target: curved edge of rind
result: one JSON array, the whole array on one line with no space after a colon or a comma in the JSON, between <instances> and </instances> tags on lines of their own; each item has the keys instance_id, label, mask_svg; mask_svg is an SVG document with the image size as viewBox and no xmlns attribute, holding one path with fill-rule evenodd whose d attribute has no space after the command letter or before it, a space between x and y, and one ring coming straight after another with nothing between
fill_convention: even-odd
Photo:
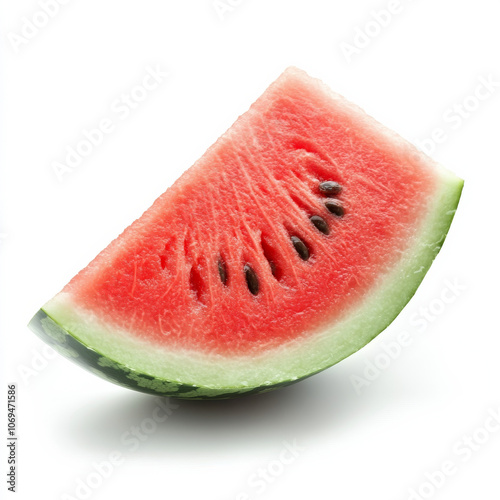
<instances>
[{"instance_id":1,"label":"curved edge of rind","mask_svg":"<svg viewBox=\"0 0 500 500\"><path fill-rule=\"evenodd\" d=\"M40 309L29 322L28 327L42 340L60 354L93 374L117 385L148 394L164 396L182 399L227 399L247 395L263 393L297 382L297 380L280 382L276 384L245 388L222 388L218 389L203 387L165 380L137 371L102 354L88 346L74 336L42 309Z\"/></svg>"}]
</instances>

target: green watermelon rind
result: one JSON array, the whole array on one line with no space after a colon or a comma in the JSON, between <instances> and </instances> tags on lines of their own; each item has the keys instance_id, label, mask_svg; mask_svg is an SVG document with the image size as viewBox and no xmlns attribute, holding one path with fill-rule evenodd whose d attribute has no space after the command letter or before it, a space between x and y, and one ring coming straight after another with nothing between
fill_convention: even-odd
<instances>
[{"instance_id":1,"label":"green watermelon rind","mask_svg":"<svg viewBox=\"0 0 500 500\"><path fill-rule=\"evenodd\" d=\"M79 318L70 321L71 310L52 301L45 305L35 316L29 325L43 340L51 345L64 356L99 376L116 384L145 393L187 399L224 399L265 392L297 382L333 365L362 348L390 325L413 296L442 246L456 211L463 187L463 181L439 166L441 185L427 209L428 213L401 261L382 281L380 288L362 304L348 315L345 321L332 326L317 335L317 339L307 339L301 344L299 353L293 350L284 357L270 355L268 361L282 369L272 376L264 365L255 364L255 374L249 380L248 373L242 374L228 372L228 380L223 383L215 383L208 377L201 381L183 380L163 374L170 369L169 360L165 359L163 373L157 373L148 367L149 361L142 354L133 360L134 354L130 352L127 362L117 361L112 353L105 354L96 349L96 341L104 332L89 332ZM73 324L79 332L86 333L91 342L84 341L63 323ZM317 356L313 361L304 361L311 352ZM225 366L218 360L217 370L224 372ZM151 356L161 356L156 351L151 351ZM174 365L170 372L175 374L176 370ZM333 335L337 335L335 341L330 340Z\"/></svg>"},{"instance_id":2,"label":"green watermelon rind","mask_svg":"<svg viewBox=\"0 0 500 500\"><path fill-rule=\"evenodd\" d=\"M29 328L58 353L92 373L114 384L144 393L184 399L227 399L247 395L262 393L297 382L297 380L287 381L280 383L256 387L240 388L242 387L217 389L164 380L133 369L104 355L81 341L63 327L41 308L29 322Z\"/></svg>"}]
</instances>

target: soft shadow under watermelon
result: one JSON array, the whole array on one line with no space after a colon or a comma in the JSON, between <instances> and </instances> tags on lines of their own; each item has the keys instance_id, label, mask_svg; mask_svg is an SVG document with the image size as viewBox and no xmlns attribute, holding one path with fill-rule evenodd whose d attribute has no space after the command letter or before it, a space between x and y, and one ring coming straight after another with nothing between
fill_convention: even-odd
<instances>
[{"instance_id":1,"label":"soft shadow under watermelon","mask_svg":"<svg viewBox=\"0 0 500 500\"><path fill-rule=\"evenodd\" d=\"M373 415L399 403L398 390L402 399L408 397L408 387L403 391L401 386L392 387L385 394L383 387L364 397L357 395L349 382L349 373L352 367L346 366L334 372L325 372L310 380L272 392L238 399L206 401L169 400L170 406L179 405L165 421L157 424L157 428L134 450L122 441L123 435L152 417L158 406L158 399L124 392L106 400L104 404L86 406L76 414L62 416L60 424L61 437L83 449L106 454L113 450L118 450L125 456L147 458L189 457L194 455L236 454L264 448L275 443L278 447L282 441L297 439L300 443L324 438L325 433L349 426L367 414Z\"/></svg>"}]
</instances>

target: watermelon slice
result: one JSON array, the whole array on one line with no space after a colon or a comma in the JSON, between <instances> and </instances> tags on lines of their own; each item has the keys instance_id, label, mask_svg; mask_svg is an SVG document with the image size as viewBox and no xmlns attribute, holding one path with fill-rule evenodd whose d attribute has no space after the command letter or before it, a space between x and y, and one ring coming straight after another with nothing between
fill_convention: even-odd
<instances>
[{"instance_id":1,"label":"watermelon slice","mask_svg":"<svg viewBox=\"0 0 500 500\"><path fill-rule=\"evenodd\" d=\"M186 398L221 398L266 391L298 381L331 366L364 346L391 323L415 292L445 239L460 197L463 182L352 104L296 68L287 69L230 129L146 211L36 314L29 327L65 356L110 381L142 392Z\"/></svg>"}]
</instances>

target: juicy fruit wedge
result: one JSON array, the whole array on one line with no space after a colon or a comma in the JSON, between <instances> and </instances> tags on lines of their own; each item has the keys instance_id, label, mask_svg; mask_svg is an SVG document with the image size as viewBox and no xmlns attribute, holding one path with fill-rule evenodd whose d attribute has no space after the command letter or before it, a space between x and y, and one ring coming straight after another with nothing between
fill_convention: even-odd
<instances>
[{"instance_id":1,"label":"juicy fruit wedge","mask_svg":"<svg viewBox=\"0 0 500 500\"><path fill-rule=\"evenodd\" d=\"M232 127L146 211L36 314L29 326L64 355L106 379L143 392L188 398L220 398L265 391L294 382L331 366L364 346L392 322L414 293L442 245L460 197L464 182L350 103L298 69L286 70Z\"/></svg>"}]
</instances>

